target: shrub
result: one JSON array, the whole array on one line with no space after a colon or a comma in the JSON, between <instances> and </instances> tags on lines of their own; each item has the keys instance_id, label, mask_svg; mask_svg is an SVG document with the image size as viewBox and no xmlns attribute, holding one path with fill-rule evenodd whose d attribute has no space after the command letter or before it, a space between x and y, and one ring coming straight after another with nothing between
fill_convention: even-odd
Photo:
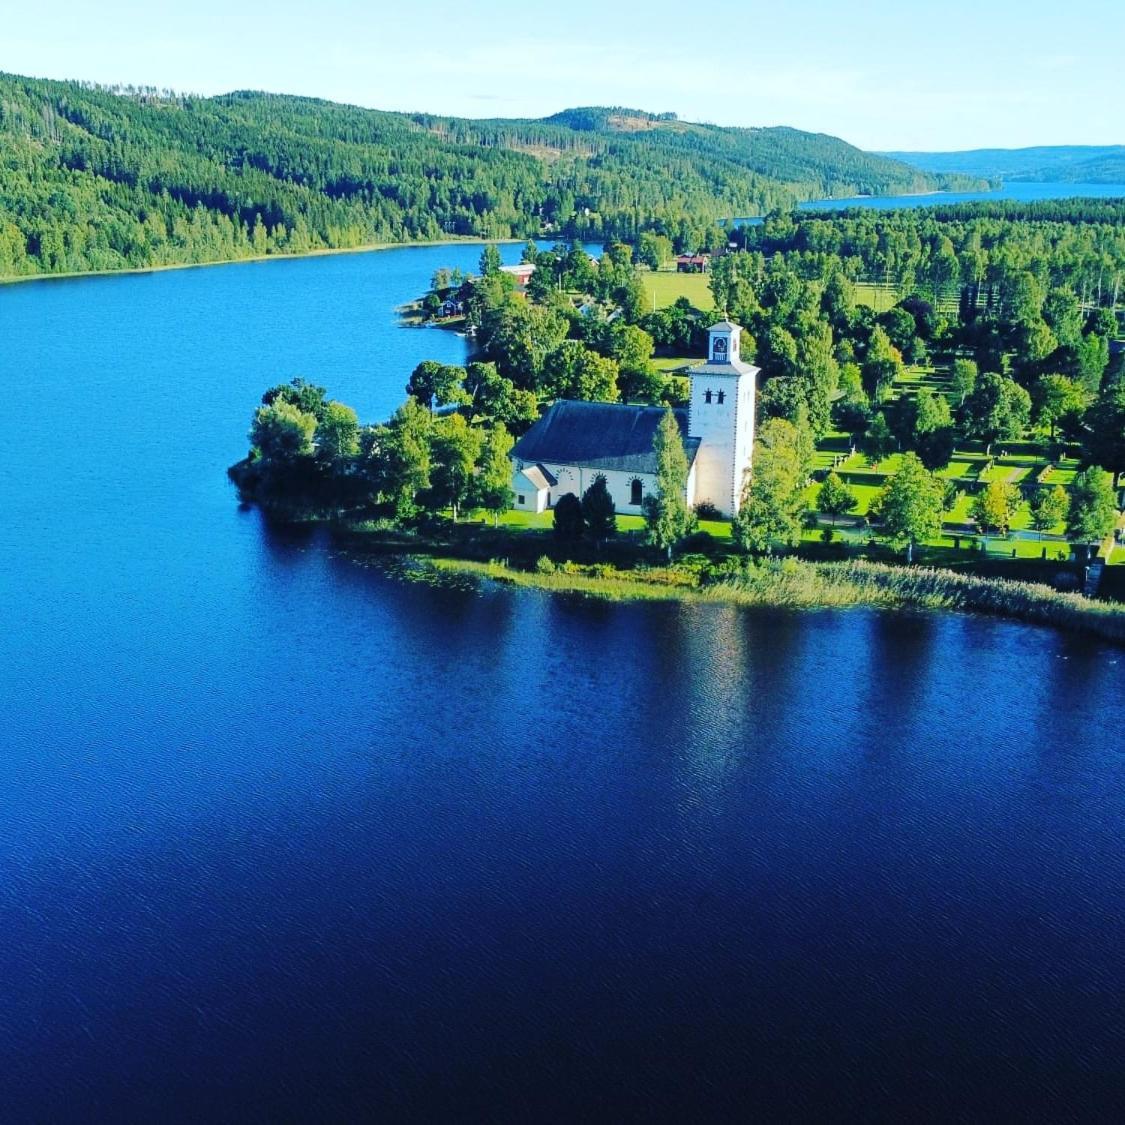
<instances>
[{"instance_id":1,"label":"shrub","mask_svg":"<svg viewBox=\"0 0 1125 1125\"><path fill-rule=\"evenodd\" d=\"M721 514L715 505L709 501L702 501L694 506L694 510L696 515L699 519L716 520L721 518Z\"/></svg>"},{"instance_id":2,"label":"shrub","mask_svg":"<svg viewBox=\"0 0 1125 1125\"><path fill-rule=\"evenodd\" d=\"M716 540L707 530L699 530L686 537L679 546L679 551L685 554L702 554L709 555L714 553L716 546Z\"/></svg>"},{"instance_id":3,"label":"shrub","mask_svg":"<svg viewBox=\"0 0 1125 1125\"><path fill-rule=\"evenodd\" d=\"M580 500L575 494L568 492L559 497L555 505L553 523L555 537L566 542L576 542L582 535L585 529L585 523Z\"/></svg>"},{"instance_id":4,"label":"shrub","mask_svg":"<svg viewBox=\"0 0 1125 1125\"><path fill-rule=\"evenodd\" d=\"M534 566L535 572L541 574L552 574L556 572L556 565L550 557L543 555L538 558Z\"/></svg>"}]
</instances>

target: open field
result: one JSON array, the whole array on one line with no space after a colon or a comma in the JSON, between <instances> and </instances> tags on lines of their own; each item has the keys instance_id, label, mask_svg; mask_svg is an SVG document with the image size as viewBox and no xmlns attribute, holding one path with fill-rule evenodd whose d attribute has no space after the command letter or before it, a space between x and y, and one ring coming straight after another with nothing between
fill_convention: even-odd
<instances>
[{"instance_id":1,"label":"open field","mask_svg":"<svg viewBox=\"0 0 1125 1125\"><path fill-rule=\"evenodd\" d=\"M641 274L642 281L648 297L648 303L653 309L668 307L681 297L685 297L696 307L707 312L715 307L709 287L709 277L705 274L688 274L665 270L656 272L647 271Z\"/></svg>"}]
</instances>

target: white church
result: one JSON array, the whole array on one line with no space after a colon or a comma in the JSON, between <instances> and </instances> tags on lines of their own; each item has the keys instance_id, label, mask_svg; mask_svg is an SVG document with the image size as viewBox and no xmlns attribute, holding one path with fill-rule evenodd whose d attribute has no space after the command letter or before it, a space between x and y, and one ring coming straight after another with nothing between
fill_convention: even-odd
<instances>
[{"instance_id":1,"label":"white church","mask_svg":"<svg viewBox=\"0 0 1125 1125\"><path fill-rule=\"evenodd\" d=\"M656 492L656 457L653 443L664 408L559 399L520 439L512 450L514 508L541 513L568 492L580 497L598 474L604 475L618 513L641 514L644 496ZM691 367L689 408L673 411L679 423L690 468L686 489L688 506L709 503L727 518L739 510L744 473L750 464L754 438L757 368L740 359L740 326L724 321L710 327L707 361Z\"/></svg>"}]
</instances>

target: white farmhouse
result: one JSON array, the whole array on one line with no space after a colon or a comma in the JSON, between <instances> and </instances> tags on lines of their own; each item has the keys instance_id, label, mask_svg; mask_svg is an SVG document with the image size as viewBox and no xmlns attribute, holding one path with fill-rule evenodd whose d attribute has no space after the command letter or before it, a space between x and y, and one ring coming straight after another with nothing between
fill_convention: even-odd
<instances>
[{"instance_id":1,"label":"white farmhouse","mask_svg":"<svg viewBox=\"0 0 1125 1125\"><path fill-rule=\"evenodd\" d=\"M604 475L618 512L640 514L644 497L656 491L656 459L653 443L664 408L566 400L556 401L512 450L514 508L541 513L568 491L580 497L598 474ZM739 348L740 327L725 320L709 328L708 360L689 369L691 391L688 408L673 411L681 430L690 469L685 495L689 505L709 503L726 517L738 511L744 474L750 465L753 444L757 368L741 360Z\"/></svg>"}]
</instances>

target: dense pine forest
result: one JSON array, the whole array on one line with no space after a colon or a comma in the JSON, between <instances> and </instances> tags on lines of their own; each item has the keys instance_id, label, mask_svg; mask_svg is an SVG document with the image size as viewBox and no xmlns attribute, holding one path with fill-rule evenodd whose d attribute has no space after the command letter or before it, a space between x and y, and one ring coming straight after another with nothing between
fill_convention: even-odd
<instances>
[{"instance_id":1,"label":"dense pine forest","mask_svg":"<svg viewBox=\"0 0 1125 1125\"><path fill-rule=\"evenodd\" d=\"M634 239L645 229L670 237L678 249L692 248L724 217L762 214L800 200L860 193L886 194L964 185L852 147L836 138L784 128L734 129L680 122L674 116L606 109L572 110L541 121L481 121L375 111L302 98L243 91L209 99L150 89L111 90L87 84L0 76L0 277L180 264L458 236Z\"/></svg>"}]
</instances>

